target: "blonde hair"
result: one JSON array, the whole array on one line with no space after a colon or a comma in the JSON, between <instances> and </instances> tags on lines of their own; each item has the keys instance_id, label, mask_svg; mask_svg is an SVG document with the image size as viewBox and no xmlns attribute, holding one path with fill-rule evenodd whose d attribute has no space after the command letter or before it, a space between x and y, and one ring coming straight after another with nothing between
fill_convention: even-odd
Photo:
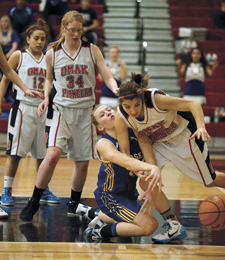
<instances>
[{"instance_id":1,"label":"blonde hair","mask_svg":"<svg viewBox=\"0 0 225 260\"><path fill-rule=\"evenodd\" d=\"M101 104L97 104L92 111L91 116L91 120L93 124L97 127L99 124L94 114L97 109L101 106L103 105Z\"/></svg>"},{"instance_id":2,"label":"blonde hair","mask_svg":"<svg viewBox=\"0 0 225 260\"><path fill-rule=\"evenodd\" d=\"M117 49L118 51L119 52L120 52L119 47L115 45L110 45L112 46L109 46L108 52L112 49Z\"/></svg>"},{"instance_id":3,"label":"blonde hair","mask_svg":"<svg viewBox=\"0 0 225 260\"><path fill-rule=\"evenodd\" d=\"M63 17L61 22L61 26L65 27L70 23L75 22L73 21L81 22L83 26L84 22L84 20L82 15L79 12L75 11L68 11ZM60 31L59 39L57 41L53 42L48 45L47 50L51 49L52 47L55 50L57 50L62 42L65 40L65 36Z\"/></svg>"},{"instance_id":4,"label":"blonde hair","mask_svg":"<svg viewBox=\"0 0 225 260\"><path fill-rule=\"evenodd\" d=\"M128 99L131 100L135 98L142 98L140 99L144 100L144 93L145 91L148 87L148 81L149 77L148 76L134 73L132 73L130 81L122 84L119 89L118 96L119 94L119 101L120 105L124 100L124 99Z\"/></svg>"},{"instance_id":5,"label":"blonde hair","mask_svg":"<svg viewBox=\"0 0 225 260\"><path fill-rule=\"evenodd\" d=\"M6 45L10 43L12 39L11 37L13 30L10 18L7 16L2 16L0 20L1 23L2 19L6 19L8 21L9 25L9 27L7 33L7 41ZM3 38L3 32L1 26L0 27L0 44L2 44L4 36Z\"/></svg>"}]
</instances>

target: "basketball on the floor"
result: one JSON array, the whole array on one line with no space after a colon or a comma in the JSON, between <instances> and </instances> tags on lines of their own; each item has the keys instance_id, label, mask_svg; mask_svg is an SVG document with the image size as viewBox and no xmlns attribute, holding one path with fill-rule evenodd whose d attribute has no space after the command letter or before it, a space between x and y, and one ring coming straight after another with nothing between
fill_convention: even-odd
<instances>
[{"instance_id":1,"label":"basketball on the floor","mask_svg":"<svg viewBox=\"0 0 225 260\"><path fill-rule=\"evenodd\" d=\"M225 229L225 197L214 195L216 196L211 196L207 198L200 204L198 212L201 223L207 228L213 230L220 230Z\"/></svg>"}]
</instances>

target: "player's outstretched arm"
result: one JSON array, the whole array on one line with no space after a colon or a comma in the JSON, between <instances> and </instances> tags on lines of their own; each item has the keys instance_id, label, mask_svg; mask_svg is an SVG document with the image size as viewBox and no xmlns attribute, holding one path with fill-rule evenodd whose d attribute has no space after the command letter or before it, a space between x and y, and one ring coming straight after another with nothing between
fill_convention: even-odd
<instances>
[{"instance_id":1,"label":"player's outstretched arm","mask_svg":"<svg viewBox=\"0 0 225 260\"><path fill-rule=\"evenodd\" d=\"M156 171L160 172L160 170L157 166L146 163L138 160L139 159L132 158L118 151L114 145L109 141L103 138L98 141L98 142L96 146L97 151L99 152L103 161L108 161L112 163L114 163L123 167L130 171L136 172L141 171L145 171L149 172L152 171Z\"/></svg>"},{"instance_id":2,"label":"player's outstretched arm","mask_svg":"<svg viewBox=\"0 0 225 260\"><path fill-rule=\"evenodd\" d=\"M8 63L4 55L1 46L0 48L0 67L7 78L14 83L20 88L24 91L25 95L32 96L30 97L35 97L39 96L39 97L43 98L43 94L40 92L28 89L20 78L14 70L16 69L15 65L17 62L18 51L13 53L10 57L9 61Z\"/></svg>"}]
</instances>

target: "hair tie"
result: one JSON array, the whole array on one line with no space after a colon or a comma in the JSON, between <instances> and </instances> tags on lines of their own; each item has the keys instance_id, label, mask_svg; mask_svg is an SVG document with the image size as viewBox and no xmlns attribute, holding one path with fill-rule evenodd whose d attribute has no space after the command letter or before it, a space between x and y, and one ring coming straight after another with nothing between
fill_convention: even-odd
<instances>
[{"instance_id":1,"label":"hair tie","mask_svg":"<svg viewBox=\"0 0 225 260\"><path fill-rule=\"evenodd\" d=\"M43 30L44 32L44 28L39 26L40 27L35 27L29 30L27 34L28 37L34 30Z\"/></svg>"},{"instance_id":2,"label":"hair tie","mask_svg":"<svg viewBox=\"0 0 225 260\"><path fill-rule=\"evenodd\" d=\"M132 96L136 96L136 94L127 94L129 95L120 96L119 99L126 97Z\"/></svg>"}]
</instances>

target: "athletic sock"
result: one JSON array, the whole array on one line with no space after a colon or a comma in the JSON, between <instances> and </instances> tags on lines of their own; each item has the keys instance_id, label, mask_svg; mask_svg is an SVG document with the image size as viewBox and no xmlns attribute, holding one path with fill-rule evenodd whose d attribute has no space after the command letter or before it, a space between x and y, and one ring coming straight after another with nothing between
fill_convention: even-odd
<instances>
[{"instance_id":1,"label":"athletic sock","mask_svg":"<svg viewBox=\"0 0 225 260\"><path fill-rule=\"evenodd\" d=\"M7 187L11 187L11 189L13 184L14 178L15 177L4 176L4 188Z\"/></svg>"},{"instance_id":2,"label":"athletic sock","mask_svg":"<svg viewBox=\"0 0 225 260\"><path fill-rule=\"evenodd\" d=\"M37 199L38 201L39 202L43 193L45 189L40 189L35 186L32 197Z\"/></svg>"},{"instance_id":3,"label":"athletic sock","mask_svg":"<svg viewBox=\"0 0 225 260\"><path fill-rule=\"evenodd\" d=\"M177 222L177 219L174 213L170 207L168 210L162 213L160 213L162 217L163 217L165 221L170 219L171 220L176 220Z\"/></svg>"},{"instance_id":4,"label":"athletic sock","mask_svg":"<svg viewBox=\"0 0 225 260\"><path fill-rule=\"evenodd\" d=\"M118 236L117 232L116 231L116 227L118 223L113 223L115 224L109 224L103 227L101 231L100 232L101 236L104 237L114 237Z\"/></svg>"},{"instance_id":5,"label":"athletic sock","mask_svg":"<svg viewBox=\"0 0 225 260\"><path fill-rule=\"evenodd\" d=\"M88 212L88 216L91 220L95 218L96 216L95 212L100 209L96 208L91 208Z\"/></svg>"},{"instance_id":6,"label":"athletic sock","mask_svg":"<svg viewBox=\"0 0 225 260\"><path fill-rule=\"evenodd\" d=\"M71 188L71 201L76 201L74 202L80 203L81 193L83 192L79 192L73 191Z\"/></svg>"}]
</instances>

